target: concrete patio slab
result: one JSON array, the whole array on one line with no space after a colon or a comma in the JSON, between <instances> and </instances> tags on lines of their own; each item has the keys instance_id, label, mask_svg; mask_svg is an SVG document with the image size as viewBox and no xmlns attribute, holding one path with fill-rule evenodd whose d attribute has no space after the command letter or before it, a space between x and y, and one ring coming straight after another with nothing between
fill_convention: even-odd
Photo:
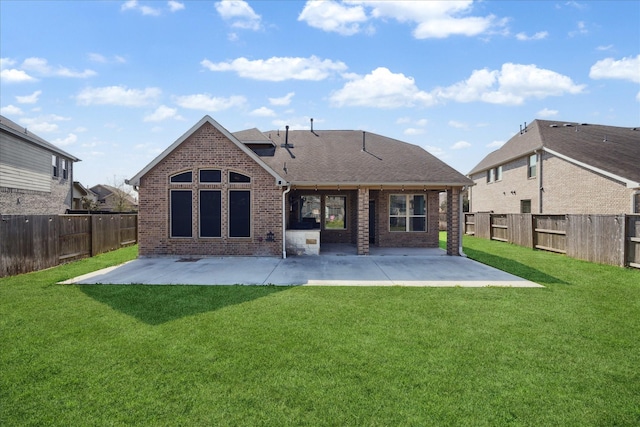
<instances>
[{"instance_id":1,"label":"concrete patio slab","mask_svg":"<svg viewBox=\"0 0 640 427\"><path fill-rule=\"evenodd\" d=\"M291 257L285 259L265 257L164 257L140 258L115 267L104 269L68 280L62 284L120 284L217 285L342 286L410 286L433 287L543 287L537 284L464 257L447 257L442 250L414 250L410 251L394 250L380 251L378 255L362 256L353 256L348 252L337 250L323 256Z\"/></svg>"}]
</instances>

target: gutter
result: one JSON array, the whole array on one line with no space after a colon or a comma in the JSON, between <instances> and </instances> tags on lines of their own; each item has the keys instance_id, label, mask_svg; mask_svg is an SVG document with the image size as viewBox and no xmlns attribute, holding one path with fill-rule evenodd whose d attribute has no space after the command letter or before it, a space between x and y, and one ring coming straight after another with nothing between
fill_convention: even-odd
<instances>
[{"instance_id":1,"label":"gutter","mask_svg":"<svg viewBox=\"0 0 640 427\"><path fill-rule=\"evenodd\" d=\"M287 189L283 192L282 197L282 259L286 259L286 196L291 190L291 185L287 183Z\"/></svg>"}]
</instances>

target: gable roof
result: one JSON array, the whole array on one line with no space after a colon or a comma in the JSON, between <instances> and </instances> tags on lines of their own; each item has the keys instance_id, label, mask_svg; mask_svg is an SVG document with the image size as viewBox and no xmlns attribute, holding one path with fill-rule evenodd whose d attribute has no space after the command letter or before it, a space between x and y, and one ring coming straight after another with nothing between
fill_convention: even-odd
<instances>
[{"instance_id":1,"label":"gable roof","mask_svg":"<svg viewBox=\"0 0 640 427\"><path fill-rule=\"evenodd\" d=\"M17 137L23 140L66 158L74 162L81 161L78 158L64 151L52 144L24 128L16 123L1 115L0 116L0 129Z\"/></svg>"},{"instance_id":2,"label":"gable roof","mask_svg":"<svg viewBox=\"0 0 640 427\"><path fill-rule=\"evenodd\" d=\"M489 154L467 174L470 175L484 171L524 156L531 154L536 150L543 149L548 152L571 162L626 183L628 187L640 187L640 128L630 128L570 122L563 122L544 120L535 120L527 127L526 132L516 134L499 149Z\"/></svg>"},{"instance_id":3,"label":"gable roof","mask_svg":"<svg viewBox=\"0 0 640 427\"><path fill-rule=\"evenodd\" d=\"M263 133L264 137L275 144L275 153L271 156L266 156L262 159L273 169L281 174L290 183L296 185L407 185L434 186L462 186L472 184L471 180L418 146L373 133L351 130L291 130L287 132L275 131ZM245 135L240 132L235 134L240 140ZM284 145L286 140L291 147L287 149Z\"/></svg>"},{"instance_id":4,"label":"gable roof","mask_svg":"<svg viewBox=\"0 0 640 427\"><path fill-rule=\"evenodd\" d=\"M256 154L232 134L213 119L210 116L206 115L197 123L160 154L132 178L124 181L128 184L134 186L139 186L140 179L164 159L187 139L206 123L208 123L212 125L233 143L274 177L276 181L280 181L285 184L285 179L273 170Z\"/></svg>"}]
</instances>

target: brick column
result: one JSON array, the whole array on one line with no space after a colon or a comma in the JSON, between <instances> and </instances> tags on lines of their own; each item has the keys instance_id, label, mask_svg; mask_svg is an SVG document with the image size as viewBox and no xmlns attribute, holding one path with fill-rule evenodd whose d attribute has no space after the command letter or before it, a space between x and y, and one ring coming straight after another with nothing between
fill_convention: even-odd
<instances>
[{"instance_id":1,"label":"brick column","mask_svg":"<svg viewBox=\"0 0 640 427\"><path fill-rule=\"evenodd\" d=\"M359 188L358 193L357 210L358 208L357 219L357 255L369 255L369 188Z\"/></svg>"},{"instance_id":2,"label":"brick column","mask_svg":"<svg viewBox=\"0 0 640 427\"><path fill-rule=\"evenodd\" d=\"M447 190L447 242L446 246L447 250L447 255L460 255L459 250L461 240L460 227L459 202L460 188L455 187Z\"/></svg>"}]
</instances>

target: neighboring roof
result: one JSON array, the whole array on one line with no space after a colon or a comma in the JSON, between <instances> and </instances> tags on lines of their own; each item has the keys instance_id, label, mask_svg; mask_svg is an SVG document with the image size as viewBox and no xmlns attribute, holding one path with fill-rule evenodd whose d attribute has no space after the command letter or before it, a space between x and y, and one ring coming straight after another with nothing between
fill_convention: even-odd
<instances>
[{"instance_id":1,"label":"neighboring roof","mask_svg":"<svg viewBox=\"0 0 640 427\"><path fill-rule=\"evenodd\" d=\"M73 183L75 188L81 193L85 196L92 194L92 195L97 196L92 190L86 187L78 181L74 181Z\"/></svg>"},{"instance_id":2,"label":"neighboring roof","mask_svg":"<svg viewBox=\"0 0 640 427\"><path fill-rule=\"evenodd\" d=\"M5 117L0 115L0 130L3 130L17 137L64 157L72 161L77 162L81 160L74 156L60 149L54 145L48 142L14 122Z\"/></svg>"},{"instance_id":3,"label":"neighboring roof","mask_svg":"<svg viewBox=\"0 0 640 427\"><path fill-rule=\"evenodd\" d=\"M271 131L264 134L267 139L275 143L275 154L271 157L263 157L264 161L274 170L281 174L289 183L296 185L356 185L360 184L375 185L407 185L462 186L472 184L471 180L418 146L373 133L350 130L289 130L287 139L287 131ZM233 134L242 140L243 132ZM283 147L286 138L291 148Z\"/></svg>"},{"instance_id":4,"label":"neighboring roof","mask_svg":"<svg viewBox=\"0 0 640 427\"><path fill-rule=\"evenodd\" d=\"M142 177L162 161L166 157L206 123L211 124L244 152L272 175L277 181L286 182L284 178L273 170L255 153L217 122L207 115L197 123L140 171L132 178L125 181L128 185L138 186ZM248 132L254 133L250 129Z\"/></svg>"},{"instance_id":5,"label":"neighboring roof","mask_svg":"<svg viewBox=\"0 0 640 427\"><path fill-rule=\"evenodd\" d=\"M115 194L121 194L124 199L131 204L137 205L137 201L128 193L118 188L108 185L103 184L99 184L94 186L89 189L98 196L99 200L103 200Z\"/></svg>"},{"instance_id":6,"label":"neighboring roof","mask_svg":"<svg viewBox=\"0 0 640 427\"><path fill-rule=\"evenodd\" d=\"M542 120L534 120L523 133L518 133L508 141L499 149L489 154L468 173L472 175L530 154L539 149L543 149L566 160L622 181L629 186L640 186L640 127L632 128L569 122Z\"/></svg>"}]
</instances>

